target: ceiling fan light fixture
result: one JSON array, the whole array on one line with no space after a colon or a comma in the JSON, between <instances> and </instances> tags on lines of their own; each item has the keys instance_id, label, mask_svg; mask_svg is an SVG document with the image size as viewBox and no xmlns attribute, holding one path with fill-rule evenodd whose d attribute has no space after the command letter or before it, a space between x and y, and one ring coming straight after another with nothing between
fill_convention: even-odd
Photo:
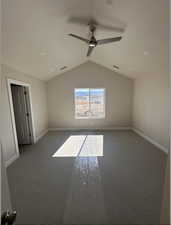
<instances>
[{"instance_id":1,"label":"ceiling fan light fixture","mask_svg":"<svg viewBox=\"0 0 171 225\"><path fill-rule=\"evenodd\" d=\"M89 45L90 47L94 47L97 46L93 43L90 43Z\"/></svg>"}]
</instances>

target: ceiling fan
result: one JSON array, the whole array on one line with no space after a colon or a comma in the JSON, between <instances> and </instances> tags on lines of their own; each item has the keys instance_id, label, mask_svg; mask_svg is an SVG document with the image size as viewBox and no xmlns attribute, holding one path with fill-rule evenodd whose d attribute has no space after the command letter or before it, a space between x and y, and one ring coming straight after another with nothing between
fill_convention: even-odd
<instances>
[{"instance_id":1,"label":"ceiling fan","mask_svg":"<svg viewBox=\"0 0 171 225\"><path fill-rule=\"evenodd\" d=\"M110 43L115 42L117 42L121 40L122 38L121 36L112 38L102 39L100 40L96 40L96 39L94 35L96 28L97 27L93 24L89 24L89 28L90 30L91 36L90 40L79 36L71 33L68 35L71 36L84 42L88 44L88 49L87 56L88 58L91 54L93 50L96 46Z\"/></svg>"}]
</instances>

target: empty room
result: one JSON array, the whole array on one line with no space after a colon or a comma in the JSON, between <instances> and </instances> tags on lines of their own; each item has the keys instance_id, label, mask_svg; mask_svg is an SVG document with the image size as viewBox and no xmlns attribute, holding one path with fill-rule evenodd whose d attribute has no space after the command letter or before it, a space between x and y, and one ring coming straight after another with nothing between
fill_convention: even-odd
<instances>
[{"instance_id":1,"label":"empty room","mask_svg":"<svg viewBox=\"0 0 171 225\"><path fill-rule=\"evenodd\" d=\"M145 224L170 224L169 177L169 153L170 149L169 118L169 0L90 0L84 1L74 0L1 0L1 73L0 98L1 102L0 111L0 138L2 179L1 224L35 225L46 224L63 225L76 224L94 225Z\"/></svg>"}]
</instances>

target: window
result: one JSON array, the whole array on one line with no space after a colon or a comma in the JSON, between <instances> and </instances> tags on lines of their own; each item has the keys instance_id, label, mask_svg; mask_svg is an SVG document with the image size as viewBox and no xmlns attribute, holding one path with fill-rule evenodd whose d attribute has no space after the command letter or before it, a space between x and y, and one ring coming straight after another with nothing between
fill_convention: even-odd
<instances>
[{"instance_id":1,"label":"window","mask_svg":"<svg viewBox=\"0 0 171 225\"><path fill-rule=\"evenodd\" d=\"M85 118L93 119L104 118L105 116L105 89L103 88L94 89L84 88L85 89L78 88L80 89L75 89L75 118L78 119L87 119Z\"/></svg>"}]
</instances>

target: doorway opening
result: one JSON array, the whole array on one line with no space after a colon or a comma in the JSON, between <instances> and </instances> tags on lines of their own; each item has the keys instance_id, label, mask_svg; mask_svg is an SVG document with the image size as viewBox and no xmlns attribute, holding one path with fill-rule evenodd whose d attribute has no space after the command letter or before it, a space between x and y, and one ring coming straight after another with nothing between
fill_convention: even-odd
<instances>
[{"instance_id":1,"label":"doorway opening","mask_svg":"<svg viewBox=\"0 0 171 225\"><path fill-rule=\"evenodd\" d=\"M24 145L30 145L34 143L35 143L35 136L33 119L33 115L31 99L31 92L30 85L19 81L8 79L8 84L9 100L10 104L11 114L13 128L14 140L15 138L16 152L17 156L19 156L22 152L21 147Z\"/></svg>"}]
</instances>

